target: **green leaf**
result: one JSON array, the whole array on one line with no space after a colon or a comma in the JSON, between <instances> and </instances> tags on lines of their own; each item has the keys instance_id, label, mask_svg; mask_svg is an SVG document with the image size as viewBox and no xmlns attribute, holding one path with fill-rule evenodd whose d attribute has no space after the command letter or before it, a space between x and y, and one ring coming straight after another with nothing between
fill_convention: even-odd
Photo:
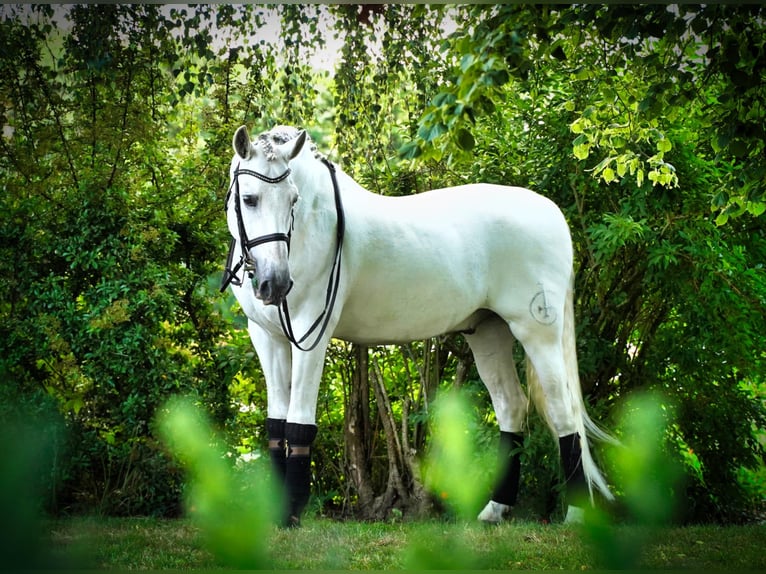
<instances>
[{"instance_id":1,"label":"green leaf","mask_svg":"<svg viewBox=\"0 0 766 574\"><path fill-rule=\"evenodd\" d=\"M439 92L434 98L432 103L433 107L437 108L446 105L454 104L456 100L456 96L452 93L448 92Z\"/></svg>"},{"instance_id":2,"label":"green leaf","mask_svg":"<svg viewBox=\"0 0 766 574\"><path fill-rule=\"evenodd\" d=\"M399 154L401 158L405 159L410 160L416 159L422 155L423 151L415 142L408 142L401 146L399 150Z\"/></svg>"},{"instance_id":3,"label":"green leaf","mask_svg":"<svg viewBox=\"0 0 766 574\"><path fill-rule=\"evenodd\" d=\"M462 71L465 72L472 66L475 61L474 55L469 53L470 54L466 54L462 57L460 66Z\"/></svg>"},{"instance_id":4,"label":"green leaf","mask_svg":"<svg viewBox=\"0 0 766 574\"><path fill-rule=\"evenodd\" d=\"M459 148L465 151L471 151L475 146L475 141L474 137L469 130L462 128L457 132L456 138L457 144Z\"/></svg>"},{"instance_id":5,"label":"green leaf","mask_svg":"<svg viewBox=\"0 0 766 574\"><path fill-rule=\"evenodd\" d=\"M621 158L617 160L616 167L618 177L622 178L626 175L628 167L628 163Z\"/></svg>"},{"instance_id":6,"label":"green leaf","mask_svg":"<svg viewBox=\"0 0 766 574\"><path fill-rule=\"evenodd\" d=\"M578 144L573 147L573 152L576 158L580 160L584 160L588 158L590 151L590 143L585 143L583 144Z\"/></svg>"},{"instance_id":7,"label":"green leaf","mask_svg":"<svg viewBox=\"0 0 766 574\"><path fill-rule=\"evenodd\" d=\"M570 129L573 133L578 134L582 134L586 128L589 124L588 120L582 117L581 117L576 120L570 125Z\"/></svg>"},{"instance_id":8,"label":"green leaf","mask_svg":"<svg viewBox=\"0 0 766 574\"><path fill-rule=\"evenodd\" d=\"M638 107L638 111L641 113L645 113L652 109L656 103L656 99L653 95L649 95L641 101Z\"/></svg>"},{"instance_id":9,"label":"green leaf","mask_svg":"<svg viewBox=\"0 0 766 574\"><path fill-rule=\"evenodd\" d=\"M727 192L721 189L712 199L712 205L717 208L723 208L727 204L729 200L729 196Z\"/></svg>"}]
</instances>

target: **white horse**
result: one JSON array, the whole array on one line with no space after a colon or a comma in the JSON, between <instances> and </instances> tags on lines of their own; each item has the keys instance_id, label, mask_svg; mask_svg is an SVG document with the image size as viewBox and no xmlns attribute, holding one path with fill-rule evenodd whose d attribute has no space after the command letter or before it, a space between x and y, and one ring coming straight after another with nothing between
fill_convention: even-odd
<instances>
[{"instance_id":1,"label":"white horse","mask_svg":"<svg viewBox=\"0 0 766 574\"><path fill-rule=\"evenodd\" d=\"M491 396L500 429L500 446L503 469L491 499L478 517L485 522L500 522L516 501L520 475L519 456L528 404L515 368L512 350L516 339L523 345L528 363L528 387L536 405L558 440L569 493L592 494L594 486L611 500L612 496L589 451L588 435L609 439L587 416L580 388L575 348L572 284L573 255L568 225L558 207L548 199L524 188L482 184L465 185L404 197L387 197L370 193L308 146L306 132L280 125L252 141L244 125L234 133L229 192L226 201L228 226L233 238L222 290L229 284L248 319L249 332L266 379L268 403L267 429L272 463L287 489L286 525L297 525L310 493L310 447L316 436L316 408L326 349L331 337L368 345L408 342L452 332L463 332L475 358L477 369ZM583 510L571 496L566 520L576 520Z\"/></svg>"}]
</instances>

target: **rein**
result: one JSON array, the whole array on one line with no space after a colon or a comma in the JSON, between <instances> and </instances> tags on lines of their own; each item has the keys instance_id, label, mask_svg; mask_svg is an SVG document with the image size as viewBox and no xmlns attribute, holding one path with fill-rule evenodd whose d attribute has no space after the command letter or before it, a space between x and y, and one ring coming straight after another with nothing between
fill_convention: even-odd
<instances>
[{"instance_id":1,"label":"rein","mask_svg":"<svg viewBox=\"0 0 766 574\"><path fill-rule=\"evenodd\" d=\"M297 339L292 325L286 295L278 309L281 327L288 340L300 351L310 351L316 348L326 331L335 305L340 279L343 242L345 233L345 217L334 164L325 158L320 159L328 169L332 180L337 217L335 254L328 281L324 308L303 336ZM225 204L227 206L233 187L235 194L235 209L242 250L239 262L232 268L233 253L237 240L232 237L220 291L225 291L229 284L241 286L243 281L236 275L242 267L252 280L256 265L249 255L249 250L258 245L273 241L286 241L289 252L292 228L289 233L273 233L248 240L241 211L238 175L250 175L268 183L277 183L286 179L292 173L289 168L279 176L272 178L251 170L241 170L238 166L234 173L234 180L227 193ZM319 330L313 342L304 347L305 342L318 328Z\"/></svg>"},{"instance_id":2,"label":"rein","mask_svg":"<svg viewBox=\"0 0 766 574\"><path fill-rule=\"evenodd\" d=\"M316 347L325 333L334 308L340 280L341 263L343 243L345 232L345 217L334 165L325 158L320 159L329 170L333 186L337 217L336 236L336 250L328 281L324 309L307 331L300 339L296 339L291 323L286 296L279 310L280 321L284 334L295 347L302 351L311 351ZM304 348L300 345L319 327L321 322L321 327L313 343Z\"/></svg>"}]
</instances>

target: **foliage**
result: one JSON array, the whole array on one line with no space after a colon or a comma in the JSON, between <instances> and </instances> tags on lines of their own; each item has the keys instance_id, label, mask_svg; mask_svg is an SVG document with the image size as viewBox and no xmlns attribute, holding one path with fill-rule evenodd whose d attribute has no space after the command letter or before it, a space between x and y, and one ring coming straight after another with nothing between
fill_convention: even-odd
<instances>
[{"instance_id":1,"label":"foliage","mask_svg":"<svg viewBox=\"0 0 766 574\"><path fill-rule=\"evenodd\" d=\"M677 493L681 471L679 461L673 459L664 444L668 426L673 420L672 408L662 396L636 393L621 408L620 420L624 436L623 443L611 452L615 473L618 477L622 496L621 500L632 522L645 527L627 538L622 536L605 512L591 507L586 512L582 535L593 547L605 567L609 569L633 569L638 567L641 556L645 551L658 527L669 524L673 520L678 504Z\"/></svg>"},{"instance_id":2,"label":"foliage","mask_svg":"<svg viewBox=\"0 0 766 574\"><path fill-rule=\"evenodd\" d=\"M204 534L208 548L228 567L240 569L252 569L266 566L266 537L279 512L280 500L274 488L257 468L234 471L226 460L220 446L212 446L219 443L202 411L188 399L175 398L163 406L158 422L162 437L175 456L181 461L188 473L188 510L198 523Z\"/></svg>"},{"instance_id":3,"label":"foliage","mask_svg":"<svg viewBox=\"0 0 766 574\"><path fill-rule=\"evenodd\" d=\"M591 4L566 8L511 5L474 7L469 26L454 35L448 47L456 63L451 75L452 81L436 95L420 121L419 140L404 149L407 156L444 157L460 150L472 152L476 140L473 125L479 116L492 113L502 100L502 87L512 80L531 95L543 93L547 86L539 82L541 70L553 69L583 97L564 102L563 109L575 113L571 123L573 155L582 162L595 155L599 158L589 169L606 184L630 177L640 188L646 177L657 186L675 187L679 181L672 159L665 157L673 148L680 127L687 141L691 138L701 158L713 158L718 165L717 183L720 187L713 200L713 207L720 210L719 223L747 212L759 216L766 208L763 198L764 182L762 125L765 63L762 6L670 6L660 5L626 6ZM737 42L740 34L748 36L746 42Z\"/></svg>"},{"instance_id":4,"label":"foliage","mask_svg":"<svg viewBox=\"0 0 766 574\"><path fill-rule=\"evenodd\" d=\"M678 464L668 459L668 452L662 445L666 427L674 418L662 396L634 396L621 410L620 425L627 442L613 449L614 466L620 471L628 513L638 522L630 528L617 528L603 511L589 510L583 527L549 526L544 530L518 522L509 533L507 525L491 528L476 525L472 519L476 502L475 483L485 481L484 467L472 465L471 436L466 420L470 420L468 403L463 392L454 391L440 398L435 413L434 441L427 460L428 484L445 495L458 514L457 525L444 522L418 522L369 525L356 522L313 524L286 534L271 525L279 505L264 478L268 473L234 467L220 448L221 439L215 436L200 409L184 398L170 401L163 407L160 421L163 437L189 473L188 505L206 545L216 558L215 562L230 567L270 568L306 566L339 569L351 566L378 569L382 565L415 570L432 569L476 569L526 565L531 556L514 540L534 541L548 550L537 555L557 554L558 566L578 560L580 570L592 565L635 570L659 558L666 567L667 526L675 509L673 493L680 475ZM734 558L739 566L754 567L761 563L753 548ZM302 561L284 550L279 540L289 536L290 547L299 548ZM558 553L549 533L567 539L563 553ZM699 546L707 544L697 536L694 540L699 561ZM715 550L710 559L721 561L721 550ZM579 529L582 540L572 537ZM373 547L368 548L370 536L374 538ZM455 468L473 469L456 473ZM382 543L388 551L378 552Z\"/></svg>"},{"instance_id":5,"label":"foliage","mask_svg":"<svg viewBox=\"0 0 766 574\"><path fill-rule=\"evenodd\" d=\"M430 444L427 462L423 470L426 481L430 488L448 503L461 519L470 519L480 510L485 498L485 492L492 488L490 478L496 474L497 461L486 460L487 453L484 453L484 459L474 460L474 446L469 424L471 414L469 404L463 395L455 391L440 396L434 410L433 438Z\"/></svg>"},{"instance_id":6,"label":"foliage","mask_svg":"<svg viewBox=\"0 0 766 574\"><path fill-rule=\"evenodd\" d=\"M188 110L173 102L179 97L168 69L183 65L171 33L176 26L154 6L75 7L66 13L71 33L62 37L51 27L51 8L31 8L31 14L6 13L2 21L6 72L2 79L4 134L2 211L11 215L2 220L2 366L3 380L29 392L42 389L57 400L71 430L74 449L65 476L67 497L59 501L62 508L81 505L111 513L172 513L177 504L179 485L168 475L167 462L151 437L150 423L159 402L180 389L195 388L221 420L228 415L226 386L214 358L224 325L213 311L208 279L220 255L223 235L208 223L215 211L196 152L197 137L174 127ZM221 173L219 161L210 170Z\"/></svg>"},{"instance_id":7,"label":"foliage","mask_svg":"<svg viewBox=\"0 0 766 574\"><path fill-rule=\"evenodd\" d=\"M687 490L682 502L689 520L739 520L762 510L764 332L766 238L763 232L764 7L727 5L425 6L398 4L353 6L158 5L4 6L0 11L0 111L3 121L0 211L0 368L7 405L55 403L68 429L52 472L61 488L45 497L50 510L84 509L109 514L175 514L180 506L182 479L155 437L154 415L171 394L193 392L222 432L233 456L245 460L262 455L266 389L234 298L216 291L228 236L221 216L232 132L243 122L255 132L281 122L306 126L319 146L373 192L402 195L475 180L529 186L560 204L570 223L576 255L577 319L581 376L594 418L611 427L619 403L639 388L660 389L677 407L677 418L664 435L669 452L686 466ZM352 477L352 454L342 447L353 403L367 431L362 445L371 496L384 518L415 506L420 461L431 440L431 407L437 390L460 387L472 394L477 447L493 453L497 427L462 338L451 336L371 351L366 372L355 349L334 343L322 385L314 481L317 511L353 514L363 493ZM546 518L556 511L557 452L548 432L532 415L527 435L521 505ZM337 48L332 72L312 70L311 57ZM378 368L387 392L374 393Z\"/></svg>"},{"instance_id":8,"label":"foliage","mask_svg":"<svg viewBox=\"0 0 766 574\"><path fill-rule=\"evenodd\" d=\"M22 569L51 568L57 563L60 567L68 563L54 557L51 551L52 546L49 533L45 532L40 521L42 501L47 501L55 490L55 478L50 471L49 459L57 460L60 455L61 432L60 421L55 415L55 406L41 397L28 398L24 403L13 401L14 408L7 408L10 404L7 386L0 389L3 400L0 404L0 447L4 453L0 464L0 502L4 512L0 542L0 554L3 558L2 570L14 571Z\"/></svg>"}]
</instances>

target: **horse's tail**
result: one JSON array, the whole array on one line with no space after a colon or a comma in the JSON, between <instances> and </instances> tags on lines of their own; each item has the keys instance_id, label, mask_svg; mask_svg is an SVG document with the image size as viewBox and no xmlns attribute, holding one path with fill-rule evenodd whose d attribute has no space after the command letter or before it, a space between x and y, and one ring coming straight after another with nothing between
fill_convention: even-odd
<instances>
[{"instance_id":1,"label":"horse's tail","mask_svg":"<svg viewBox=\"0 0 766 574\"><path fill-rule=\"evenodd\" d=\"M587 413L582 393L579 375L576 346L572 281L565 299L563 334L563 348L567 379L567 390L570 394L576 429L581 439L582 465L592 498L594 486L610 501L614 498L604 477L593 459L588 442L589 438L614 444L620 443L591 420ZM527 358L526 362L528 390L543 417L547 419L543 390L531 361ZM553 426L547 421L553 431Z\"/></svg>"}]
</instances>

